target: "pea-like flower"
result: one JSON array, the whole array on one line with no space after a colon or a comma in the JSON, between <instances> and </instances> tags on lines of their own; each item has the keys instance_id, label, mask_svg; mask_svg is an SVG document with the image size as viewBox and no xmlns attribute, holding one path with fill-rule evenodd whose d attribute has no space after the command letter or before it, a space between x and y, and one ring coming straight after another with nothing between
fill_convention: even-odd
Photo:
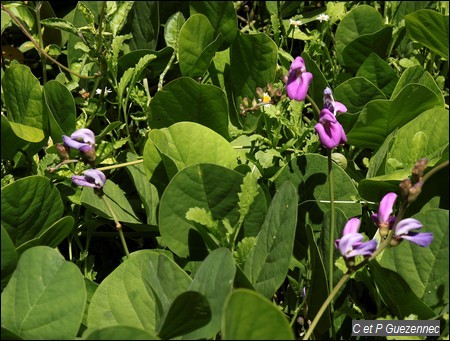
<instances>
[{"instance_id":1,"label":"pea-like flower","mask_svg":"<svg viewBox=\"0 0 450 341\"><path fill-rule=\"evenodd\" d=\"M393 192L388 192L382 199L379 206L378 213L374 213L371 217L373 221L377 224L380 229L392 229L394 222L395 224L396 218L391 215L393 211L393 207L397 197L397 194Z\"/></svg>"},{"instance_id":2,"label":"pea-like flower","mask_svg":"<svg viewBox=\"0 0 450 341\"><path fill-rule=\"evenodd\" d=\"M358 232L360 225L360 220L357 218L351 218L346 224L344 228L342 238L335 240L335 247L339 250L343 257L347 259L352 258L359 255L364 256L369 256L376 250L377 246L377 242L373 239L363 243L364 236Z\"/></svg>"},{"instance_id":3,"label":"pea-like flower","mask_svg":"<svg viewBox=\"0 0 450 341\"><path fill-rule=\"evenodd\" d=\"M80 186L89 187L99 189L101 189L104 185L106 181L106 177L104 173L96 169L89 169L84 172L84 176L74 175L72 177L72 182L77 185Z\"/></svg>"},{"instance_id":4,"label":"pea-like flower","mask_svg":"<svg viewBox=\"0 0 450 341\"><path fill-rule=\"evenodd\" d=\"M69 136L65 135L61 136L65 146L76 149L83 153L89 161L95 161L95 148L94 150L95 143L95 135L91 130L86 128L82 128L77 130Z\"/></svg>"},{"instance_id":5,"label":"pea-like flower","mask_svg":"<svg viewBox=\"0 0 450 341\"><path fill-rule=\"evenodd\" d=\"M347 138L344 130L341 124L337 121L336 116L337 111L343 113L347 111L346 106L339 102L335 101L332 94L331 89L327 87L324 91L324 107L320 114L319 122L315 125L315 129L319 137L321 144L327 148L332 149L336 147L340 144L343 144L347 142Z\"/></svg>"},{"instance_id":6,"label":"pea-like flower","mask_svg":"<svg viewBox=\"0 0 450 341\"><path fill-rule=\"evenodd\" d=\"M292 63L290 67L289 74L287 81L286 88L287 94L290 99L294 99L298 101L303 101L306 97L308 89L313 77L312 73L306 71L306 68L304 60L302 57L296 57Z\"/></svg>"},{"instance_id":7,"label":"pea-like flower","mask_svg":"<svg viewBox=\"0 0 450 341\"><path fill-rule=\"evenodd\" d=\"M422 247L426 247L430 245L433 239L433 232L422 232L420 233L412 230L422 229L423 225L419 221L413 218L407 218L407 219L400 220L395 229L395 233L393 237L394 245L396 244L403 239L407 240L418 245Z\"/></svg>"}]
</instances>

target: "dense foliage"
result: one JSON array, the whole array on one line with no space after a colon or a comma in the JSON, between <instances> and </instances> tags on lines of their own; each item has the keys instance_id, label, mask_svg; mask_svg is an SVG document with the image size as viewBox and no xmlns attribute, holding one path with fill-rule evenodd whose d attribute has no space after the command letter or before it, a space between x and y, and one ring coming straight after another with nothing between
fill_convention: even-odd
<instances>
[{"instance_id":1,"label":"dense foliage","mask_svg":"<svg viewBox=\"0 0 450 341\"><path fill-rule=\"evenodd\" d=\"M2 60L1 185L1 317L2 339L285 339L351 339L351 320L440 320L440 339L448 339L448 208L448 125L448 2L196 1L82 1L78 2L4 1L1 5Z\"/></svg>"}]
</instances>

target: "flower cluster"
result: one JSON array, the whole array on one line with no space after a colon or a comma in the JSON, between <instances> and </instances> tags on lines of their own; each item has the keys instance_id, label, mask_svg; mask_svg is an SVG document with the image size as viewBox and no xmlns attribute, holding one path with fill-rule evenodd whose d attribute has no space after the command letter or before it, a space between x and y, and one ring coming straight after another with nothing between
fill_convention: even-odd
<instances>
[{"instance_id":1,"label":"flower cluster","mask_svg":"<svg viewBox=\"0 0 450 341\"><path fill-rule=\"evenodd\" d=\"M70 148L76 149L82 153L84 159L92 166L95 159L95 135L90 129L82 128L72 133L70 137L66 135L62 135L63 144L58 144L57 147L63 156L67 156ZM102 189L106 181L106 177L104 173L96 169L89 169L84 172L84 176L76 175L72 175L72 182L79 186L90 187L96 189Z\"/></svg>"}]
</instances>

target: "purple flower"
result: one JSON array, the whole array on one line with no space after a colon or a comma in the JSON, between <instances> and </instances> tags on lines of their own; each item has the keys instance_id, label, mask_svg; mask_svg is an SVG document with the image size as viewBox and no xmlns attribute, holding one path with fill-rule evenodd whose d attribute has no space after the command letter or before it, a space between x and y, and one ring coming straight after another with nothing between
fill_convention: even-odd
<instances>
[{"instance_id":1,"label":"purple flower","mask_svg":"<svg viewBox=\"0 0 450 341\"><path fill-rule=\"evenodd\" d=\"M377 249L377 244L376 240L370 240L366 242L363 242L364 236L358 232L360 225L360 220L357 218L351 218L346 224L343 231L343 236L335 241L335 246L341 253L344 258L350 258L354 257L358 255L365 256L369 256Z\"/></svg>"},{"instance_id":2,"label":"purple flower","mask_svg":"<svg viewBox=\"0 0 450 341\"><path fill-rule=\"evenodd\" d=\"M384 228L389 227L389 229L392 229L394 222L395 224L396 218L391 216L393 211L393 207L397 197L397 194L393 192L388 192L382 199L379 206L378 213L372 214L372 219L380 228Z\"/></svg>"},{"instance_id":3,"label":"purple flower","mask_svg":"<svg viewBox=\"0 0 450 341\"><path fill-rule=\"evenodd\" d=\"M417 220L412 218L408 218L400 221L397 225L395 231L395 235L392 237L398 240L405 239L422 247L426 247L430 245L433 239L433 234L430 232L426 232L420 233L411 230L421 229L423 227L421 223Z\"/></svg>"},{"instance_id":4,"label":"purple flower","mask_svg":"<svg viewBox=\"0 0 450 341\"><path fill-rule=\"evenodd\" d=\"M81 129L77 130L69 137L65 135L62 136L63 141L66 146L79 150L83 147L84 147L86 151L86 146L90 146L92 149L95 144L95 135L90 129L84 128Z\"/></svg>"},{"instance_id":5,"label":"purple flower","mask_svg":"<svg viewBox=\"0 0 450 341\"><path fill-rule=\"evenodd\" d=\"M313 76L311 72L306 72L306 68L304 60L302 57L296 57L292 63L290 67L289 74L287 82L286 87L287 94L290 99L294 99L298 101L303 101L306 97L308 90L309 84L311 83Z\"/></svg>"},{"instance_id":6,"label":"purple flower","mask_svg":"<svg viewBox=\"0 0 450 341\"><path fill-rule=\"evenodd\" d=\"M321 112L319 122L315 125L315 129L319 136L320 141L322 145L329 149L332 149L339 145L347 142L347 138L344 130L341 124L337 120L333 113L328 109L324 108Z\"/></svg>"},{"instance_id":7,"label":"purple flower","mask_svg":"<svg viewBox=\"0 0 450 341\"><path fill-rule=\"evenodd\" d=\"M73 175L72 178L72 182L77 185L80 186L95 188L99 189L103 187L106 181L106 176L100 171L96 169L89 169L84 172L84 176Z\"/></svg>"},{"instance_id":8,"label":"purple flower","mask_svg":"<svg viewBox=\"0 0 450 341\"><path fill-rule=\"evenodd\" d=\"M338 112L344 113L348 111L345 105L339 102L335 101L331 90L328 86L324 91L323 96L324 105L324 109L328 109L331 113L332 112L335 117L337 113Z\"/></svg>"}]
</instances>

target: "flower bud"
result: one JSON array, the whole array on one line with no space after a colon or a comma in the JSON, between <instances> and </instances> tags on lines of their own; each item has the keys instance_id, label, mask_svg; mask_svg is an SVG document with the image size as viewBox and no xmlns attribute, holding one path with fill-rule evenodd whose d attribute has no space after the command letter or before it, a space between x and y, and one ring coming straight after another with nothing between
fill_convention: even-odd
<instances>
[{"instance_id":1,"label":"flower bud","mask_svg":"<svg viewBox=\"0 0 450 341\"><path fill-rule=\"evenodd\" d=\"M243 103L244 107L249 107L249 101L247 97L244 97L243 99Z\"/></svg>"},{"instance_id":2,"label":"flower bud","mask_svg":"<svg viewBox=\"0 0 450 341\"><path fill-rule=\"evenodd\" d=\"M56 143L55 146L58 152L62 157L62 158L66 160L70 158L70 156L69 154L70 148L65 145L60 143Z\"/></svg>"},{"instance_id":3,"label":"flower bud","mask_svg":"<svg viewBox=\"0 0 450 341\"><path fill-rule=\"evenodd\" d=\"M408 178L406 179L404 179L399 185L401 194L404 199L408 198L409 192L412 186L411 180Z\"/></svg>"},{"instance_id":4,"label":"flower bud","mask_svg":"<svg viewBox=\"0 0 450 341\"><path fill-rule=\"evenodd\" d=\"M408 202L412 202L415 201L421 192L423 184L423 182L421 181L419 181L410 188L408 196Z\"/></svg>"},{"instance_id":5,"label":"flower bud","mask_svg":"<svg viewBox=\"0 0 450 341\"><path fill-rule=\"evenodd\" d=\"M385 239L388 234L390 229L389 230L389 225L381 224L380 223L379 231L380 237L383 239Z\"/></svg>"},{"instance_id":6,"label":"flower bud","mask_svg":"<svg viewBox=\"0 0 450 341\"><path fill-rule=\"evenodd\" d=\"M428 159L424 158L422 158L417 161L412 171L412 175L413 181L414 183L420 180L420 179L423 175L428 163Z\"/></svg>"},{"instance_id":7,"label":"flower bud","mask_svg":"<svg viewBox=\"0 0 450 341\"><path fill-rule=\"evenodd\" d=\"M259 99L263 100L264 98L264 92L262 88L261 87L257 87L256 90L257 96L258 94Z\"/></svg>"}]
</instances>

